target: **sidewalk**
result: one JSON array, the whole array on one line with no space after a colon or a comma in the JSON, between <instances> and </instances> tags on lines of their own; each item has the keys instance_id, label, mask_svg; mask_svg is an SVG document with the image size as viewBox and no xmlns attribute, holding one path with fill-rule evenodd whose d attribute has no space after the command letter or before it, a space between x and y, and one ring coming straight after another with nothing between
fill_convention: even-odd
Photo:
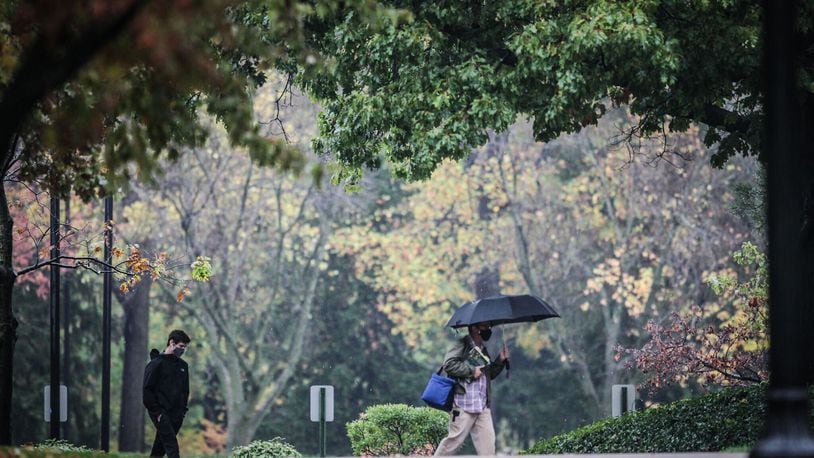
<instances>
[{"instance_id":1,"label":"sidewalk","mask_svg":"<svg viewBox=\"0 0 814 458\"><path fill-rule=\"evenodd\" d=\"M643 453L621 454L572 454L550 455L516 455L525 458L570 458L585 457L608 458L748 458L748 453L734 453L698 452L696 453ZM477 458L476 456L466 457L462 456L458 458ZM497 455L501 457L506 455Z\"/></svg>"}]
</instances>

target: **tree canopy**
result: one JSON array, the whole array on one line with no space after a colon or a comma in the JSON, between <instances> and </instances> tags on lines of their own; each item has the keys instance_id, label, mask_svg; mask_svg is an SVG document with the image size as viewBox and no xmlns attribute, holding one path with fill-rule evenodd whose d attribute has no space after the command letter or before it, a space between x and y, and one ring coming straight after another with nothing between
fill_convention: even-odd
<instances>
[{"instance_id":1,"label":"tree canopy","mask_svg":"<svg viewBox=\"0 0 814 458\"><path fill-rule=\"evenodd\" d=\"M760 45L761 11L759 2L733 0L693 2L654 0L626 2L513 0L493 3L400 1L387 2L391 6L407 9L414 14L414 21L371 27L352 14L335 17L324 33L312 35L312 46L334 60L329 72L303 72L302 82L322 104L321 138L314 142L317 151L335 156L345 168L334 178L355 182L364 168L390 161L399 177L426 179L445 158L459 159L487 141L487 131L505 131L519 116L531 119L536 140L545 141L595 123L610 108L626 103L641 122L624 133L628 140L687 129L692 122L707 125L706 144L721 143L711 162L719 165L734 154L759 154L762 95L760 88ZM803 33L810 33L811 9L808 2L799 16ZM810 62L804 62L802 82L808 97ZM673 153L665 146L663 156Z\"/></svg>"}]
</instances>

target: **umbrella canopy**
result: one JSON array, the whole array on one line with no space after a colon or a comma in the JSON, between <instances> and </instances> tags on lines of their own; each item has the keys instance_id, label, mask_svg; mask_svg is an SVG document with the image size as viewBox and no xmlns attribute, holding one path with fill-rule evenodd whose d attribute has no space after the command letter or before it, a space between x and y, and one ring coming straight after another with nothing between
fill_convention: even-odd
<instances>
[{"instance_id":1,"label":"umbrella canopy","mask_svg":"<svg viewBox=\"0 0 814 458\"><path fill-rule=\"evenodd\" d=\"M559 317L558 313L547 303L538 297L531 295L518 295L512 296L500 295L466 303L455 312L445 326L455 328L462 327L481 322L488 322L494 325L523 322L534 322L548 318Z\"/></svg>"}]
</instances>

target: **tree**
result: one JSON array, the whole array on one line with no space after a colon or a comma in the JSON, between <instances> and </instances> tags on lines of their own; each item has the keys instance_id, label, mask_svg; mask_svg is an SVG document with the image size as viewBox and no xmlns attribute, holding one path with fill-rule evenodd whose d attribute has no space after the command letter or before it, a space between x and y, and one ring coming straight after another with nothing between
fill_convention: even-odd
<instances>
[{"instance_id":1,"label":"tree","mask_svg":"<svg viewBox=\"0 0 814 458\"><path fill-rule=\"evenodd\" d=\"M270 141L259 134L249 107L250 89L263 82L263 71L278 63L315 60L304 45L302 25L308 17L334 14L339 5L329 1L305 2L276 2L224 0L162 1L121 0L110 2L58 2L43 0L32 2L10 1L0 11L0 48L4 54L0 70L0 173L5 184L0 196L0 414L0 444L10 443L10 415L16 323L11 300L16 277L12 243L13 224L5 192L6 180L12 172L26 182L40 181L56 196L63 197L72 191L87 200L127 183L133 171L127 166L135 162L137 175L149 178L155 171L158 157L178 158L180 146L200 142L203 130L198 123L197 111L205 109L228 124L232 142L249 146L254 160L261 164L295 165L300 154L281 141ZM374 2L359 0L342 5L364 16L380 14Z\"/></svg>"}]
</instances>

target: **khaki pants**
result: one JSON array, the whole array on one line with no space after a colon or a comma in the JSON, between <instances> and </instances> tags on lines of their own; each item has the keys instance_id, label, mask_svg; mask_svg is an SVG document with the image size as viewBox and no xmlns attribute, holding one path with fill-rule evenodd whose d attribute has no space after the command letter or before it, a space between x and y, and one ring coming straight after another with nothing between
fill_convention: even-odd
<instances>
[{"instance_id":1,"label":"khaki pants","mask_svg":"<svg viewBox=\"0 0 814 458\"><path fill-rule=\"evenodd\" d=\"M435 456L451 455L455 454L456 450L461 446L467 435L471 435L474 446L478 455L495 455L495 434L490 409L486 408L482 413L469 413L465 412L455 405L452 412L459 412L456 418L451 411L448 427L448 436L440 442L435 452Z\"/></svg>"}]
</instances>

